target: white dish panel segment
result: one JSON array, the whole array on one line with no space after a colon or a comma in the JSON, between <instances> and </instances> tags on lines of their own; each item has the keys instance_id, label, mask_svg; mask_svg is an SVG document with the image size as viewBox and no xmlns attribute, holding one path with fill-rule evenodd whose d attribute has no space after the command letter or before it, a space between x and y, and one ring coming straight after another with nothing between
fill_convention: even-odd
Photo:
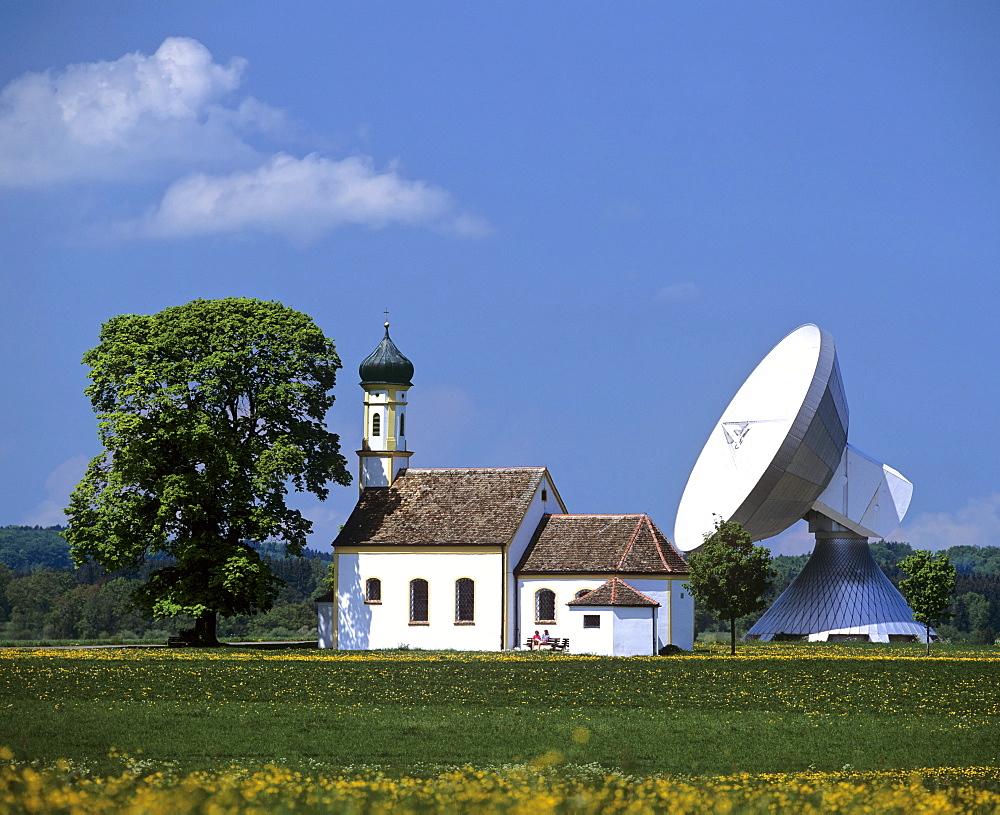
<instances>
[{"instance_id":1,"label":"white dish panel segment","mask_svg":"<svg viewBox=\"0 0 1000 815\"><path fill-rule=\"evenodd\" d=\"M897 528L905 515L912 497L913 485L896 470L870 457L848 444L845 450L838 468L829 484L813 505L813 509L858 534L868 537L883 538Z\"/></svg>"}]
</instances>

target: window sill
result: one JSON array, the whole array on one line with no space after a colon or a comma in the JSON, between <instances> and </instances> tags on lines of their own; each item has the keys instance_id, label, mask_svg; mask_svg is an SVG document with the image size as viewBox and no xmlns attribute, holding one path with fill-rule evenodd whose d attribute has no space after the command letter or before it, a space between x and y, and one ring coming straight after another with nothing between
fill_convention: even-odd
<instances>
[{"instance_id":1,"label":"window sill","mask_svg":"<svg viewBox=\"0 0 1000 815\"><path fill-rule=\"evenodd\" d=\"M411 626L428 626L430 621L410 621L408 624Z\"/></svg>"},{"instance_id":2,"label":"window sill","mask_svg":"<svg viewBox=\"0 0 1000 815\"><path fill-rule=\"evenodd\" d=\"M555 625L558 623L554 620L536 620L534 624L537 625Z\"/></svg>"},{"instance_id":3,"label":"window sill","mask_svg":"<svg viewBox=\"0 0 1000 815\"><path fill-rule=\"evenodd\" d=\"M383 601L366 600L364 601L366 605L381 605Z\"/></svg>"},{"instance_id":4,"label":"window sill","mask_svg":"<svg viewBox=\"0 0 1000 815\"><path fill-rule=\"evenodd\" d=\"M453 625L460 626L474 626L476 621L455 621Z\"/></svg>"}]
</instances>

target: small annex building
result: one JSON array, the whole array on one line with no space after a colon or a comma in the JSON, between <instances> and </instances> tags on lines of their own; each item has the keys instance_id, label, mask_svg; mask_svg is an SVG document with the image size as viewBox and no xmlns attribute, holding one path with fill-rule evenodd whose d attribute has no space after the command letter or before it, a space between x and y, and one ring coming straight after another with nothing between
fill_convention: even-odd
<instances>
[{"instance_id":1,"label":"small annex building","mask_svg":"<svg viewBox=\"0 0 1000 815\"><path fill-rule=\"evenodd\" d=\"M318 599L319 647L347 650L410 647L429 649L502 650L523 647L536 629L569 641L572 652L617 655L653 654L670 644L689 650L693 644L693 600L684 585L689 576L685 559L647 515L570 515L545 467L411 469L406 444L405 412L413 367L389 338L388 322L382 343L359 367L365 394L365 426L360 457L361 490L358 502L334 543L334 590Z\"/></svg>"}]
</instances>

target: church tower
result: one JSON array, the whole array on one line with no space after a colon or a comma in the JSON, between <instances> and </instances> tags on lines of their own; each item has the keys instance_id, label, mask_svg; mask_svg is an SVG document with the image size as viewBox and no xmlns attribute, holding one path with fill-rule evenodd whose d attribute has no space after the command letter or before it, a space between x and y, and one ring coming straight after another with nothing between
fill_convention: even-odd
<instances>
[{"instance_id":1,"label":"church tower","mask_svg":"<svg viewBox=\"0 0 1000 815\"><path fill-rule=\"evenodd\" d=\"M391 486L400 470L406 469L411 452L407 451L405 415L408 389L412 386L413 365L398 349L389 337L389 323L385 322L385 337L376 348L360 365L361 387L365 390L364 409L364 429L362 447L358 452L360 459L360 488Z\"/></svg>"}]
</instances>

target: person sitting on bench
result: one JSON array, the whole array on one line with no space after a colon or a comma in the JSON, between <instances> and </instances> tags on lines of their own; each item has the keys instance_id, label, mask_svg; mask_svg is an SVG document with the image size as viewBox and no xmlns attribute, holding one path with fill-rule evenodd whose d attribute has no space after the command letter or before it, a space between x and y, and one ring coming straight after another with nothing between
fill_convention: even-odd
<instances>
[{"instance_id":1,"label":"person sitting on bench","mask_svg":"<svg viewBox=\"0 0 1000 815\"><path fill-rule=\"evenodd\" d=\"M537 629L529 642L529 650L536 650L540 648L543 641Z\"/></svg>"}]
</instances>

